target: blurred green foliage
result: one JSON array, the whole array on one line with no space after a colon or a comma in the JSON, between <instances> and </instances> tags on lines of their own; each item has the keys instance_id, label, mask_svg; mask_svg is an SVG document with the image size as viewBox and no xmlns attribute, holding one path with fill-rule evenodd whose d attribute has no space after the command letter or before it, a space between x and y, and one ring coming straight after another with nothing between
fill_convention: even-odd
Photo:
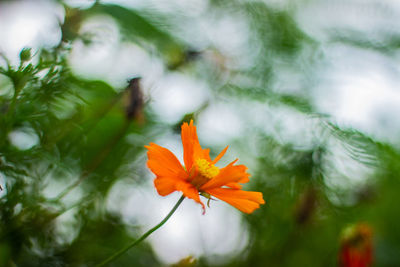
<instances>
[{"instance_id":1,"label":"blurred green foliage","mask_svg":"<svg viewBox=\"0 0 400 267\"><path fill-rule=\"evenodd\" d=\"M12 87L11 93L0 95L0 172L2 191L0 199L0 266L90 266L101 261L139 235L116 214L112 214L105 209L107 193L118 180L129 176L134 187L143 182L144 146L165 131L175 131L180 124L172 125L160 123L146 104L140 107L143 118L127 116L126 101L129 89L113 88L104 81L83 79L72 73L67 60L72 42L78 38L90 43L90 38L80 35L79 28L90 16L104 14L115 19L125 40L134 43L159 57L169 72L180 72L203 79L213 88L212 97L229 101L239 99L251 105L254 101L267 106L287 108L308 118L314 117L317 125L315 129L308 129L309 133L316 135L314 147L302 148L255 128L250 136L256 147L251 153L255 160L250 188L263 192L267 204L253 214L242 216L250 228L250 244L243 253L224 266L336 266L340 232L349 223L366 222L373 227L376 266L400 266L400 216L396 204L399 199L400 179L400 153L397 147L377 140L357 130L341 128L326 116L316 114L312 100L305 89L300 93L281 92L273 86L277 59L289 64L296 61L302 47L316 47L318 42L302 32L288 11L276 11L263 2L223 1L211 1L209 8L222 13L239 13L247 18L251 27L249 47L258 49L256 64L246 69L225 69L204 59L202 51L191 51L190 46L174 34L173 25L166 31L169 16L149 12L142 14L139 10L98 2L88 9L75 9L64 5L67 17L61 26L62 42L55 48L44 48L34 53L28 48L21 51L19 66L14 66L5 59L6 64L0 68L1 87ZM331 178L347 175L329 167L332 156L331 143L333 139L356 162L372 170L365 182L354 187L340 188L329 186ZM161 265L148 243L144 242L109 266L156 266ZM57 218L73 210L76 221L77 236L70 242L65 242L55 229ZM34 143L26 147L13 140L12 135L27 134ZM64 190L50 197L43 192L55 182ZM233 145L246 151L249 146L249 137L234 141ZM205 107L183 116L182 122L198 117ZM195 261L196 266L210 266L209 262L201 258ZM224 80L223 71L228 71L230 79ZM251 82L243 83L235 77L241 77ZM360 43L357 38L346 42ZM64 200L73 194L72 202Z\"/></svg>"}]
</instances>

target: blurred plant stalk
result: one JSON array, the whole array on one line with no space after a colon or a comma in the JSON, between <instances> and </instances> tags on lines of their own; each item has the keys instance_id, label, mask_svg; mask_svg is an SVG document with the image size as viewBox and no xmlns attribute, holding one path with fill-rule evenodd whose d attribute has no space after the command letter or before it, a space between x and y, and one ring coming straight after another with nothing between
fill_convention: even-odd
<instances>
[{"instance_id":1,"label":"blurred plant stalk","mask_svg":"<svg viewBox=\"0 0 400 267\"><path fill-rule=\"evenodd\" d=\"M96 170L107 157L116 145L126 134L132 121L134 120L141 124L144 122L143 108L144 104L143 95L140 86L140 78L134 78L128 81L128 86L123 93L116 97L97 117L96 121L89 128L90 132L100 120L104 116L109 112L114 105L119 101L121 97L125 99L125 115L126 119L123 125L117 133L103 148L99 154L89 163L76 182L75 182L62 191L54 200L58 201L65 197L68 194L92 173Z\"/></svg>"},{"instance_id":2,"label":"blurred plant stalk","mask_svg":"<svg viewBox=\"0 0 400 267\"><path fill-rule=\"evenodd\" d=\"M155 231L165 224L168 220L178 208L185 198L185 197L183 194L178 201L172 209L162 221L154 227L149 230L139 238L131 243L108 258L101 263L95 266L97 267L101 267L113 261L126 252L131 248L139 244Z\"/></svg>"}]
</instances>

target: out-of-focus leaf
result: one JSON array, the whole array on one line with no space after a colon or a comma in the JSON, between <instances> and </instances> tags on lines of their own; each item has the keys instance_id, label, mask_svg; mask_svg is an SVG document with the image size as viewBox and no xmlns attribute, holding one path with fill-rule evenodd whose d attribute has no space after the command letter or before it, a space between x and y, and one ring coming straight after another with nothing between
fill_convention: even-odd
<instances>
[{"instance_id":1,"label":"out-of-focus leaf","mask_svg":"<svg viewBox=\"0 0 400 267\"><path fill-rule=\"evenodd\" d=\"M144 46L145 49L149 45L155 45L167 61L168 64L171 65L183 58L185 53L183 45L175 38L155 23L140 14L140 11L134 10L111 4L100 4L95 5L87 11L87 15L96 14L106 14L112 16L118 23L123 33L123 36Z\"/></svg>"}]
</instances>

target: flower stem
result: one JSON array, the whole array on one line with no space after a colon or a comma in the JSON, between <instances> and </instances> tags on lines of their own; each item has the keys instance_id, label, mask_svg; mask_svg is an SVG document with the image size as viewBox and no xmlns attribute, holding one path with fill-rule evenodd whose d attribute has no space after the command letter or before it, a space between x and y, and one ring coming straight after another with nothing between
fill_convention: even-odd
<instances>
[{"instance_id":1,"label":"flower stem","mask_svg":"<svg viewBox=\"0 0 400 267\"><path fill-rule=\"evenodd\" d=\"M172 209L162 221L154 227L148 231L139 238L133 242L117 252L96 266L97 267L105 266L107 264L111 262L123 254L131 248L138 244L148 237L151 234L158 229L163 225L164 225L177 209L184 199L185 197L183 194L181 197Z\"/></svg>"}]
</instances>

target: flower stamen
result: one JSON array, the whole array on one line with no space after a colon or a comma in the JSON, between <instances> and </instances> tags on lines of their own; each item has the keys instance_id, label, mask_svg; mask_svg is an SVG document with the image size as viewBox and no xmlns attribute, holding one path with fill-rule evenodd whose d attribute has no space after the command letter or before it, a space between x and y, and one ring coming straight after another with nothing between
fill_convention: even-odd
<instances>
[{"instance_id":1,"label":"flower stamen","mask_svg":"<svg viewBox=\"0 0 400 267\"><path fill-rule=\"evenodd\" d=\"M197 159L196 161L196 165L198 170L201 175L209 179L211 179L218 175L220 171L219 168L214 165L205 159Z\"/></svg>"},{"instance_id":2,"label":"flower stamen","mask_svg":"<svg viewBox=\"0 0 400 267\"><path fill-rule=\"evenodd\" d=\"M211 163L205 159L195 159L195 168L192 168L190 176L191 177L190 181L192 185L193 185L197 188L199 188L204 184L218 175L220 171L218 167L215 166Z\"/></svg>"}]
</instances>

